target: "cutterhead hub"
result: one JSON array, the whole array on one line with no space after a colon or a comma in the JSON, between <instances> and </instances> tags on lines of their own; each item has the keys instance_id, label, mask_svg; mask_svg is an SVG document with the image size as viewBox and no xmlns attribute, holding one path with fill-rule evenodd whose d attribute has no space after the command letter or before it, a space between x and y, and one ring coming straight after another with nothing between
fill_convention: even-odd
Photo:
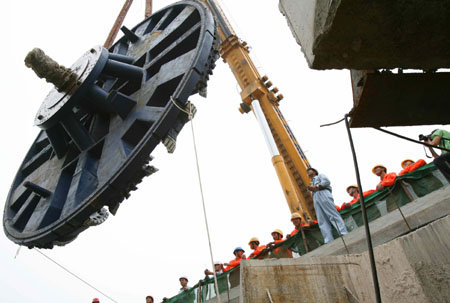
<instances>
[{"instance_id":1,"label":"cutterhead hub","mask_svg":"<svg viewBox=\"0 0 450 303\"><path fill-rule=\"evenodd\" d=\"M36 115L34 124L43 129L47 129L59 123L64 116L70 113L75 106L78 106L82 98L98 78L105 66L109 56L109 52L101 46L95 46L84 54L70 67L70 71L76 75L73 86L69 86L67 90L62 90L58 87L53 88L42 103ZM49 60L41 56L35 64L43 64ZM48 73L53 72L50 69ZM43 77L47 78L45 74Z\"/></svg>"}]
</instances>

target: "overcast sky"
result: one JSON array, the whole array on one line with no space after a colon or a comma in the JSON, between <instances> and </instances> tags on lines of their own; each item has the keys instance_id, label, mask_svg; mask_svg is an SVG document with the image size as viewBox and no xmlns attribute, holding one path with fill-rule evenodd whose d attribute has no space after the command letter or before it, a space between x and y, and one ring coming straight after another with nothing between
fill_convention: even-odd
<instances>
[{"instance_id":1,"label":"overcast sky","mask_svg":"<svg viewBox=\"0 0 450 303\"><path fill-rule=\"evenodd\" d=\"M43 252L119 302L144 302L146 295L152 294L157 301L176 294L179 288L178 276L188 275L191 285L203 277L203 269L211 267L196 170L191 131L188 123L178 138L177 151L169 156L161 145L154 153L154 164L160 171L145 179L129 199L123 202L117 214L106 222L83 233L71 244ZM270 156L253 114L242 115L238 111L240 89L228 67L220 60L208 85L208 98L190 97L198 110L194 123L214 257L225 262L233 258L232 252L235 246L243 246L249 255L248 240L255 235L264 243L269 243L271 230L279 227L286 233L291 231L290 213L271 162ZM262 75L266 73L285 97L281 104L281 110L312 165L331 179L336 204L351 200L344 189L355 182L354 169L344 123L322 129L319 125L339 120L353 106L349 71L314 71L309 69L302 53L278 8L278 2L257 0L227 1L221 3L237 34L252 47L251 55ZM0 196L5 201L14 176L38 131L33 125L35 113L51 87L23 65L23 58L32 48L39 47L61 64L69 66L91 46L103 44L124 0L70 1L40 0L1 1L0 16L3 40L1 49L2 67L0 82L2 92ZM15 259L18 246L0 234L0 302L10 303L31 301L41 302L87 303L98 296L102 303L111 301L71 276L34 250L23 248ZM406 158L425 158L423 147L368 129L353 130L364 190L373 189L379 180L370 171L375 164L383 164L391 171L400 171L400 162ZM135 1L123 25L131 28L143 19L145 0ZM390 129L416 139L419 133L428 134L435 126ZM153 0L154 12L174 2Z\"/></svg>"}]
</instances>

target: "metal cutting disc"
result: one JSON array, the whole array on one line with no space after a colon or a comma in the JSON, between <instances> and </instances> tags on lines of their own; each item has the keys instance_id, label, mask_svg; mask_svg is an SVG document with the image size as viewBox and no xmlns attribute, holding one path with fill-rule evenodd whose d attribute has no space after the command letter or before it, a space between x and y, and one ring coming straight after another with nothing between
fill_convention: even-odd
<instances>
[{"instance_id":1,"label":"metal cutting disc","mask_svg":"<svg viewBox=\"0 0 450 303\"><path fill-rule=\"evenodd\" d=\"M30 247L48 248L70 242L84 229L100 221L106 205L114 215L120 204L144 177L153 173L155 169L148 165L153 149L162 141L168 139L173 141L188 119L187 114L179 109L187 107L189 96L205 89L207 80L217 58L214 20L209 10L200 3L192 1L181 1L157 12L130 30L123 28L124 36L108 50L100 46L90 48L70 69L76 80L73 85L62 91L55 87L44 101L36 116L35 124L42 129L30 148L13 181L5 206L3 223L6 236L16 243Z\"/></svg>"}]
</instances>

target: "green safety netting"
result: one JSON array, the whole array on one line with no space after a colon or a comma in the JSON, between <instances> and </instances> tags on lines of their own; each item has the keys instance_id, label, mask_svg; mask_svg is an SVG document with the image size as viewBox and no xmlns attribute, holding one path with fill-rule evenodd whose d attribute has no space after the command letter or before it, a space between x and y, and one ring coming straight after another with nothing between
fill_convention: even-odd
<instances>
[{"instance_id":1,"label":"green safety netting","mask_svg":"<svg viewBox=\"0 0 450 303\"><path fill-rule=\"evenodd\" d=\"M402 206L411 202L416 199L434 191L448 184L446 179L432 163L430 163L410 173L404 175L398 176L393 186L385 188L384 190L376 192L364 198L366 209L369 222L397 209ZM359 203L355 203L351 208L342 210L340 213L343 218L348 230L350 231L364 224L362 216L361 207Z\"/></svg>"},{"instance_id":2,"label":"green safety netting","mask_svg":"<svg viewBox=\"0 0 450 303\"><path fill-rule=\"evenodd\" d=\"M394 186L388 187L381 191L377 191L364 198L368 219L370 222L413 201L414 200L449 184L445 178L434 165L435 164L431 163L405 175L397 176ZM162 302L169 303L197 303L204 302L216 296L216 291L213 278L199 281L193 288ZM288 239L273 246L272 248L263 250L255 259L274 258L287 258L292 257L292 251L301 255L306 254L305 243L301 232L299 232ZM350 208L339 211L349 232L363 225L363 221L360 204L356 203ZM227 293L232 288L239 285L239 266L218 276L218 285L220 294ZM324 243L318 224L315 224L308 227L303 228L307 244L310 250L316 249ZM335 238L340 237L333 228L333 234Z\"/></svg>"}]
</instances>

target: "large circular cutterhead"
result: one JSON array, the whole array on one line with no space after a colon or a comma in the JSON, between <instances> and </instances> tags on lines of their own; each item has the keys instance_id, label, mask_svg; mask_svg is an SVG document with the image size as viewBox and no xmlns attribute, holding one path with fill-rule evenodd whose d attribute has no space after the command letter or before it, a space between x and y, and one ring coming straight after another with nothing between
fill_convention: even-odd
<instances>
[{"instance_id":1,"label":"large circular cutterhead","mask_svg":"<svg viewBox=\"0 0 450 303\"><path fill-rule=\"evenodd\" d=\"M172 148L177 135L188 120L186 113L179 109L189 107L188 96L204 89L211 70L217 57L214 20L209 10L202 4L192 1L181 1L157 12L130 30L124 29L124 36L108 50L101 47L90 48L67 72L72 82L64 83L50 92L39 110L35 123L42 129L26 155L12 184L4 210L4 231L13 242L30 247L50 247L73 240L81 231L104 220L105 205L114 215L121 203L144 177L154 173L155 169L147 164L151 159L150 154L161 141Z\"/></svg>"}]
</instances>

